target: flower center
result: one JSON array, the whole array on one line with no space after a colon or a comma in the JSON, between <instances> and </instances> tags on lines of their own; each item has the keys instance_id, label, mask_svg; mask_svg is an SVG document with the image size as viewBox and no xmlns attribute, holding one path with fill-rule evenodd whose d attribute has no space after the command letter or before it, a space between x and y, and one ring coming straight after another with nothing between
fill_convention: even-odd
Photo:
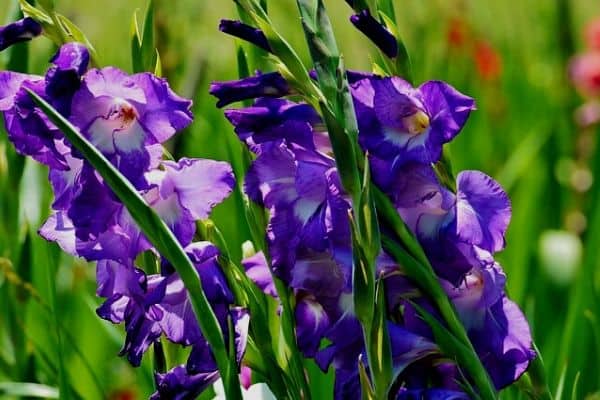
<instances>
[{"instance_id":1,"label":"flower center","mask_svg":"<svg viewBox=\"0 0 600 400\"><path fill-rule=\"evenodd\" d=\"M118 126L118 129L121 130L125 129L131 126L138 116L136 110L130 103L123 99L116 99L114 103L109 111L108 116L108 120L115 122Z\"/></svg>"},{"instance_id":2,"label":"flower center","mask_svg":"<svg viewBox=\"0 0 600 400\"><path fill-rule=\"evenodd\" d=\"M404 118L402 121L408 132L412 135L417 135L425 131L430 125L430 120L427 114L420 110L411 115Z\"/></svg>"}]
</instances>

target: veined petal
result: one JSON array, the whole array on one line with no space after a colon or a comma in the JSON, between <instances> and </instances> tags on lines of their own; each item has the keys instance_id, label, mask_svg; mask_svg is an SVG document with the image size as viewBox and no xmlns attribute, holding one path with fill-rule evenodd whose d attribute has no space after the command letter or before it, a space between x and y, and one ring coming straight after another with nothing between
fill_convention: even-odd
<instances>
[{"instance_id":1,"label":"veined petal","mask_svg":"<svg viewBox=\"0 0 600 400\"><path fill-rule=\"evenodd\" d=\"M511 204L507 195L498 183L488 176L478 171L464 171L458 174L457 183L458 190L457 194L456 231L457 236L468 243L478 246L493 253L503 249L505 245L504 236L511 217Z\"/></svg>"},{"instance_id":2,"label":"veined petal","mask_svg":"<svg viewBox=\"0 0 600 400\"><path fill-rule=\"evenodd\" d=\"M166 170L166 179L170 188L176 192L181 205L188 210L194 219L204 219L208 217L212 208L225 199L231 193L235 180L229 163L211 160L182 158L176 163L167 161L163 163Z\"/></svg>"}]
</instances>

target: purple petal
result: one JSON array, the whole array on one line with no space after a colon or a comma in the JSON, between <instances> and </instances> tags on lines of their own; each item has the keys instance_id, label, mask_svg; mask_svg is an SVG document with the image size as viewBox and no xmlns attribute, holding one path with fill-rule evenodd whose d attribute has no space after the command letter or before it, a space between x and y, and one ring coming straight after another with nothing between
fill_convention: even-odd
<instances>
[{"instance_id":1,"label":"purple petal","mask_svg":"<svg viewBox=\"0 0 600 400\"><path fill-rule=\"evenodd\" d=\"M309 297L303 297L297 301L295 311L296 331L299 348L306 357L313 357L316 353L320 346L321 341L324 337L326 331L330 325L329 317L320 303Z\"/></svg>"},{"instance_id":2,"label":"purple petal","mask_svg":"<svg viewBox=\"0 0 600 400\"><path fill-rule=\"evenodd\" d=\"M89 51L82 43L70 42L61 46L58 51L50 61L55 65L48 70L45 77L46 85L46 93L52 99L52 103L59 111L65 115L69 115L72 98L81 85L81 78L87 69L90 59Z\"/></svg>"},{"instance_id":3,"label":"purple petal","mask_svg":"<svg viewBox=\"0 0 600 400\"><path fill-rule=\"evenodd\" d=\"M454 88L446 83L441 81L428 81L419 87L427 112L431 119L432 136L439 136L441 143L445 143L451 140L459 133L466 121L471 111L476 109L474 99L459 92Z\"/></svg>"},{"instance_id":4,"label":"purple petal","mask_svg":"<svg viewBox=\"0 0 600 400\"><path fill-rule=\"evenodd\" d=\"M472 329L468 333L476 350L480 356L484 365L490 374L497 389L504 388L517 380L527 369L531 360L537 356L533 349L531 333L526 319L516 304L504 296L488 312L483 325L477 329Z\"/></svg>"},{"instance_id":5,"label":"purple petal","mask_svg":"<svg viewBox=\"0 0 600 400\"><path fill-rule=\"evenodd\" d=\"M456 233L465 242L476 245L493 253L504 248L505 244L504 236L511 217L511 204L507 195L498 183L488 176L478 171L463 171L458 175L457 184L458 189L457 196Z\"/></svg>"},{"instance_id":6,"label":"purple petal","mask_svg":"<svg viewBox=\"0 0 600 400\"><path fill-rule=\"evenodd\" d=\"M184 365L180 365L163 374L159 373L155 373L155 378L157 390L150 398L152 400L186 400L195 398L201 393L215 382L219 377L218 371L214 371L196 374L189 374Z\"/></svg>"},{"instance_id":7,"label":"purple petal","mask_svg":"<svg viewBox=\"0 0 600 400\"><path fill-rule=\"evenodd\" d=\"M226 110L225 114L234 127L238 136L250 146L284 139L292 143L296 143L308 149L315 148L315 133L321 129L317 127L322 124L319 116L312 107L304 103L297 103L282 99L260 98L250 107Z\"/></svg>"},{"instance_id":8,"label":"purple petal","mask_svg":"<svg viewBox=\"0 0 600 400\"><path fill-rule=\"evenodd\" d=\"M194 219L204 219L208 217L212 208L223 201L231 192L235 182L231 167L228 163L211 160L182 158L176 163L167 161L163 163L166 171L168 183L163 183L164 187L170 185L177 194L180 202L183 207L189 210ZM164 197L166 190L161 190Z\"/></svg>"},{"instance_id":9,"label":"purple petal","mask_svg":"<svg viewBox=\"0 0 600 400\"><path fill-rule=\"evenodd\" d=\"M72 222L65 213L59 211L50 215L44 224L40 228L38 232L42 237L48 241L55 242L59 245L62 250L71 255L77 255L76 250L76 244L75 229L72 224Z\"/></svg>"},{"instance_id":10,"label":"purple petal","mask_svg":"<svg viewBox=\"0 0 600 400\"><path fill-rule=\"evenodd\" d=\"M274 298L278 298L277 293L271 272L269 269L266 258L262 252L259 252L254 255L243 260L242 261L242 265L246 271L246 275L266 294Z\"/></svg>"},{"instance_id":11,"label":"purple petal","mask_svg":"<svg viewBox=\"0 0 600 400\"><path fill-rule=\"evenodd\" d=\"M245 191L251 199L264 205L268 208L276 206L282 206L291 205L298 197L295 182L296 167L293 154L283 143L273 143L263 147L262 151L258 158L253 162L245 178Z\"/></svg>"},{"instance_id":12,"label":"purple petal","mask_svg":"<svg viewBox=\"0 0 600 400\"><path fill-rule=\"evenodd\" d=\"M163 143L169 139L177 132L189 126L193 119L193 115L191 111L192 101L179 96L172 90L166 80L149 73L142 73L131 76L139 87L143 89L145 96L145 102L136 106L140 111L140 119L141 123L157 143ZM136 98L131 101L137 102Z\"/></svg>"}]
</instances>

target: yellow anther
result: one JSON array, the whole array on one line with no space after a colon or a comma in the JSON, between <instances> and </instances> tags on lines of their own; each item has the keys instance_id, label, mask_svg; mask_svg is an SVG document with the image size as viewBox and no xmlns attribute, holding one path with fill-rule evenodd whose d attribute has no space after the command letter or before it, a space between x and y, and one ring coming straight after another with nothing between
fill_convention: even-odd
<instances>
[{"instance_id":1,"label":"yellow anther","mask_svg":"<svg viewBox=\"0 0 600 400\"><path fill-rule=\"evenodd\" d=\"M415 113L409 116L404 118L403 121L407 130L411 134L416 135L421 133L425 131L430 125L430 120L427 114L420 110Z\"/></svg>"}]
</instances>

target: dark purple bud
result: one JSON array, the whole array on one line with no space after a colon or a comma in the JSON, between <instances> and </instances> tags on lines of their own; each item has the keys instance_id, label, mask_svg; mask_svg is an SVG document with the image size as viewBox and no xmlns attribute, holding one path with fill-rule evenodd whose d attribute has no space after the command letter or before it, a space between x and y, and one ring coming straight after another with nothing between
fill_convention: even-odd
<instances>
[{"instance_id":1,"label":"dark purple bud","mask_svg":"<svg viewBox=\"0 0 600 400\"><path fill-rule=\"evenodd\" d=\"M49 97L55 100L55 107L57 107L67 116L70 112L70 101L74 93L79 89L81 82L81 78L87 69L90 60L90 56L86 47L80 43L72 42L63 45L53 57L50 61L55 65L48 70L45 77L46 83L46 92Z\"/></svg>"},{"instance_id":2,"label":"dark purple bud","mask_svg":"<svg viewBox=\"0 0 600 400\"><path fill-rule=\"evenodd\" d=\"M282 97L290 93L290 89L288 84L281 74L276 72L264 74L259 73L255 76L235 81L216 82L212 83L209 90L210 94L218 98L217 107L221 108L227 105L238 101L262 97Z\"/></svg>"},{"instance_id":3,"label":"dark purple bud","mask_svg":"<svg viewBox=\"0 0 600 400\"><path fill-rule=\"evenodd\" d=\"M353 25L364 34L385 54L390 58L395 58L398 54L398 44L396 38L380 23L370 14L368 10L363 10L363 11L351 17L350 20Z\"/></svg>"},{"instance_id":4,"label":"dark purple bud","mask_svg":"<svg viewBox=\"0 0 600 400\"><path fill-rule=\"evenodd\" d=\"M236 20L226 20L224 19L220 21L219 30L225 33L249 42L263 49L268 52L272 52L267 39L263 32L259 29L253 27Z\"/></svg>"},{"instance_id":5,"label":"dark purple bud","mask_svg":"<svg viewBox=\"0 0 600 400\"><path fill-rule=\"evenodd\" d=\"M83 75L87 69L90 59L89 51L82 43L74 42L63 44L50 61L58 68L62 70L74 70L79 75Z\"/></svg>"},{"instance_id":6,"label":"dark purple bud","mask_svg":"<svg viewBox=\"0 0 600 400\"><path fill-rule=\"evenodd\" d=\"M40 24L31 18L25 18L0 28L0 51L1 51L16 43L30 40L35 37L41 34L42 28Z\"/></svg>"}]
</instances>

